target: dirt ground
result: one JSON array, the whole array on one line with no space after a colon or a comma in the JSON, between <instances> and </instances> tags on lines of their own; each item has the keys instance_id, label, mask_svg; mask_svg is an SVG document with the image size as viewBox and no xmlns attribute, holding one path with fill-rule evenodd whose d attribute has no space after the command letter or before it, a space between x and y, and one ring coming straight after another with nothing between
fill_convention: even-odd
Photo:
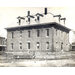
<instances>
[{"instance_id":1,"label":"dirt ground","mask_svg":"<svg viewBox=\"0 0 75 75\"><path fill-rule=\"evenodd\" d=\"M71 57L64 59L47 59L49 60L41 59L7 59L4 55L0 55L0 67L75 67L75 54L74 52L71 56Z\"/></svg>"},{"instance_id":2,"label":"dirt ground","mask_svg":"<svg viewBox=\"0 0 75 75\"><path fill-rule=\"evenodd\" d=\"M21 60L23 59L19 60L21 59L17 60L10 60L12 61L8 60L10 61L6 63L0 63L0 67L75 67L75 60L70 59L60 60L39 60L31 59L29 60L25 59Z\"/></svg>"}]
</instances>

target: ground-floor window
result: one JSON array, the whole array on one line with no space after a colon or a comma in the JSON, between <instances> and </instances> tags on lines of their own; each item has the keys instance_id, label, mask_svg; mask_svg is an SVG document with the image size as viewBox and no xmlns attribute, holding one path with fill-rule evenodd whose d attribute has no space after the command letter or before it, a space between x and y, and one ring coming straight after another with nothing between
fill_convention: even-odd
<instances>
[{"instance_id":1,"label":"ground-floor window","mask_svg":"<svg viewBox=\"0 0 75 75\"><path fill-rule=\"evenodd\" d=\"M37 42L37 50L40 48L40 44L41 43Z\"/></svg>"},{"instance_id":2,"label":"ground-floor window","mask_svg":"<svg viewBox=\"0 0 75 75\"><path fill-rule=\"evenodd\" d=\"M61 50L63 50L63 41L61 44Z\"/></svg>"},{"instance_id":3,"label":"ground-floor window","mask_svg":"<svg viewBox=\"0 0 75 75\"><path fill-rule=\"evenodd\" d=\"M11 50L13 50L13 43L11 43Z\"/></svg>"},{"instance_id":4,"label":"ground-floor window","mask_svg":"<svg viewBox=\"0 0 75 75\"><path fill-rule=\"evenodd\" d=\"M48 51L49 47L49 42L46 42L46 48Z\"/></svg>"},{"instance_id":5,"label":"ground-floor window","mask_svg":"<svg viewBox=\"0 0 75 75\"><path fill-rule=\"evenodd\" d=\"M72 46L72 49L75 50L75 46Z\"/></svg>"},{"instance_id":6,"label":"ground-floor window","mask_svg":"<svg viewBox=\"0 0 75 75\"><path fill-rule=\"evenodd\" d=\"M28 43L28 49L30 49L30 43Z\"/></svg>"},{"instance_id":7,"label":"ground-floor window","mask_svg":"<svg viewBox=\"0 0 75 75\"><path fill-rule=\"evenodd\" d=\"M20 51L22 48L22 43L20 43Z\"/></svg>"}]
</instances>

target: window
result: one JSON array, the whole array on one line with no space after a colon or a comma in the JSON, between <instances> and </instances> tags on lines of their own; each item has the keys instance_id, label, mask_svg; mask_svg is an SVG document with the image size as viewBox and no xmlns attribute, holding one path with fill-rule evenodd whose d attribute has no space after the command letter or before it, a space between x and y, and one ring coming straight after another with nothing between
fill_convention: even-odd
<instances>
[{"instance_id":1,"label":"window","mask_svg":"<svg viewBox=\"0 0 75 75\"><path fill-rule=\"evenodd\" d=\"M72 46L72 49L75 50L75 46Z\"/></svg>"},{"instance_id":2,"label":"window","mask_svg":"<svg viewBox=\"0 0 75 75\"><path fill-rule=\"evenodd\" d=\"M47 36L49 36L49 29L47 29Z\"/></svg>"},{"instance_id":3,"label":"window","mask_svg":"<svg viewBox=\"0 0 75 75\"><path fill-rule=\"evenodd\" d=\"M58 48L58 42L56 42L56 48Z\"/></svg>"},{"instance_id":4,"label":"window","mask_svg":"<svg viewBox=\"0 0 75 75\"><path fill-rule=\"evenodd\" d=\"M20 39L22 36L22 31L20 31Z\"/></svg>"},{"instance_id":5,"label":"window","mask_svg":"<svg viewBox=\"0 0 75 75\"><path fill-rule=\"evenodd\" d=\"M56 37L57 35L57 28L56 30Z\"/></svg>"},{"instance_id":6,"label":"window","mask_svg":"<svg viewBox=\"0 0 75 75\"><path fill-rule=\"evenodd\" d=\"M46 49L49 49L49 42L46 42Z\"/></svg>"},{"instance_id":7,"label":"window","mask_svg":"<svg viewBox=\"0 0 75 75\"><path fill-rule=\"evenodd\" d=\"M61 50L63 50L63 41L61 44Z\"/></svg>"},{"instance_id":8,"label":"window","mask_svg":"<svg viewBox=\"0 0 75 75\"><path fill-rule=\"evenodd\" d=\"M30 37L30 31L28 31L28 37Z\"/></svg>"},{"instance_id":9,"label":"window","mask_svg":"<svg viewBox=\"0 0 75 75\"><path fill-rule=\"evenodd\" d=\"M20 43L20 49L22 49L22 43Z\"/></svg>"},{"instance_id":10,"label":"window","mask_svg":"<svg viewBox=\"0 0 75 75\"><path fill-rule=\"evenodd\" d=\"M4 40L1 40L1 44L3 45L4 44Z\"/></svg>"},{"instance_id":11,"label":"window","mask_svg":"<svg viewBox=\"0 0 75 75\"><path fill-rule=\"evenodd\" d=\"M3 43L4 45L4 40Z\"/></svg>"},{"instance_id":12,"label":"window","mask_svg":"<svg viewBox=\"0 0 75 75\"><path fill-rule=\"evenodd\" d=\"M39 35L40 33L39 29L38 31L37 29L37 37L41 36Z\"/></svg>"},{"instance_id":13,"label":"window","mask_svg":"<svg viewBox=\"0 0 75 75\"><path fill-rule=\"evenodd\" d=\"M28 43L28 49L30 49L30 43Z\"/></svg>"},{"instance_id":14,"label":"window","mask_svg":"<svg viewBox=\"0 0 75 75\"><path fill-rule=\"evenodd\" d=\"M63 37L63 31L61 31L61 37Z\"/></svg>"},{"instance_id":15,"label":"window","mask_svg":"<svg viewBox=\"0 0 75 75\"><path fill-rule=\"evenodd\" d=\"M13 43L11 43L11 51L13 48Z\"/></svg>"},{"instance_id":16,"label":"window","mask_svg":"<svg viewBox=\"0 0 75 75\"><path fill-rule=\"evenodd\" d=\"M11 33L11 37L13 40L14 36L14 33L12 31Z\"/></svg>"},{"instance_id":17,"label":"window","mask_svg":"<svg viewBox=\"0 0 75 75\"><path fill-rule=\"evenodd\" d=\"M37 44L37 49L39 49L40 45L38 41Z\"/></svg>"}]
</instances>

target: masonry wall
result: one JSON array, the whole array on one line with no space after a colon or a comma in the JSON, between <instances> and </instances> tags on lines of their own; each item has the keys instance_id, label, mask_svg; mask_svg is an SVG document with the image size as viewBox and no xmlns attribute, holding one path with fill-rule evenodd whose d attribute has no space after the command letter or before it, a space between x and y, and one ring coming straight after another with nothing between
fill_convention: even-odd
<instances>
[{"instance_id":1,"label":"masonry wall","mask_svg":"<svg viewBox=\"0 0 75 75\"><path fill-rule=\"evenodd\" d=\"M46 28L40 28L36 29L38 28L30 29L23 29L22 32L22 38L20 38L20 30L15 30L17 29L13 30L7 31L7 50L10 51L18 51L16 52L23 51L29 50L28 51L30 50L35 51L43 51L47 50L46 47L46 42L49 42L49 47L48 51L52 51L52 28L51 27L49 28L50 27ZM37 42L41 43L40 44L39 50L37 50ZM40 35L38 38L37 35L37 30L40 30ZM14 32L14 37L12 40L11 37L11 32ZM19 43L22 43L22 50L19 49ZM46 29L49 29L49 36L47 36L47 34ZM27 44L28 44L29 41L30 43L30 49L28 50L28 48ZM28 37L28 30L30 30L30 37ZM13 50L11 48L11 43L13 43Z\"/></svg>"},{"instance_id":2,"label":"masonry wall","mask_svg":"<svg viewBox=\"0 0 75 75\"><path fill-rule=\"evenodd\" d=\"M61 48L61 44L63 44L63 51L69 51L69 32L66 31L59 28L59 29L54 27L45 27L39 28L41 27L37 28L38 27L34 28L20 29L8 30L7 33L7 50L10 51L14 52L14 51L18 52L22 51L44 51L42 52L46 51L51 52L55 52L62 51ZM11 32L15 33L14 34L14 38L12 40L11 37ZM41 31L40 32L39 37L37 37L37 30ZM46 43L49 42L49 49L47 49ZM49 29L49 36L47 36L47 31L45 30ZM37 42L39 42L39 49L37 50ZM20 31L22 31L22 36L20 39ZM11 43L13 43L13 51L11 48ZM20 49L20 45L18 44L22 43L22 49ZM28 37L28 31L30 31L30 37ZM28 43L30 43L30 49L28 49ZM57 29L57 31L55 30Z\"/></svg>"},{"instance_id":3,"label":"masonry wall","mask_svg":"<svg viewBox=\"0 0 75 75\"><path fill-rule=\"evenodd\" d=\"M54 51L58 52L59 51L69 51L69 32L55 28L54 29ZM63 47L63 49L61 49L61 44ZM56 30L57 30L57 31L56 32ZM62 43L63 43L63 44L62 45Z\"/></svg>"}]
</instances>

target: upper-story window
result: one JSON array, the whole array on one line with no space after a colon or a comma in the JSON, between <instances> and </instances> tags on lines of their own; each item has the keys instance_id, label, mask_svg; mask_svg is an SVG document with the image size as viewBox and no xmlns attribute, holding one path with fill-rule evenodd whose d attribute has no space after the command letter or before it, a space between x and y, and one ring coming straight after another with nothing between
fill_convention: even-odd
<instances>
[{"instance_id":1,"label":"upper-story window","mask_svg":"<svg viewBox=\"0 0 75 75\"><path fill-rule=\"evenodd\" d=\"M61 38L63 35L63 31L61 31Z\"/></svg>"},{"instance_id":2,"label":"upper-story window","mask_svg":"<svg viewBox=\"0 0 75 75\"><path fill-rule=\"evenodd\" d=\"M56 30L56 37L57 35L57 28Z\"/></svg>"},{"instance_id":3,"label":"upper-story window","mask_svg":"<svg viewBox=\"0 0 75 75\"><path fill-rule=\"evenodd\" d=\"M38 29L37 31L37 37L41 36L40 35L40 31Z\"/></svg>"},{"instance_id":4,"label":"upper-story window","mask_svg":"<svg viewBox=\"0 0 75 75\"><path fill-rule=\"evenodd\" d=\"M47 36L49 36L49 29L45 29L47 30Z\"/></svg>"},{"instance_id":5,"label":"upper-story window","mask_svg":"<svg viewBox=\"0 0 75 75\"><path fill-rule=\"evenodd\" d=\"M14 32L11 32L11 39L15 38L14 37Z\"/></svg>"},{"instance_id":6,"label":"upper-story window","mask_svg":"<svg viewBox=\"0 0 75 75\"><path fill-rule=\"evenodd\" d=\"M20 31L20 38L22 38L22 31Z\"/></svg>"},{"instance_id":7,"label":"upper-story window","mask_svg":"<svg viewBox=\"0 0 75 75\"><path fill-rule=\"evenodd\" d=\"M30 37L30 33L31 33L29 29L28 33L28 37Z\"/></svg>"}]
</instances>

